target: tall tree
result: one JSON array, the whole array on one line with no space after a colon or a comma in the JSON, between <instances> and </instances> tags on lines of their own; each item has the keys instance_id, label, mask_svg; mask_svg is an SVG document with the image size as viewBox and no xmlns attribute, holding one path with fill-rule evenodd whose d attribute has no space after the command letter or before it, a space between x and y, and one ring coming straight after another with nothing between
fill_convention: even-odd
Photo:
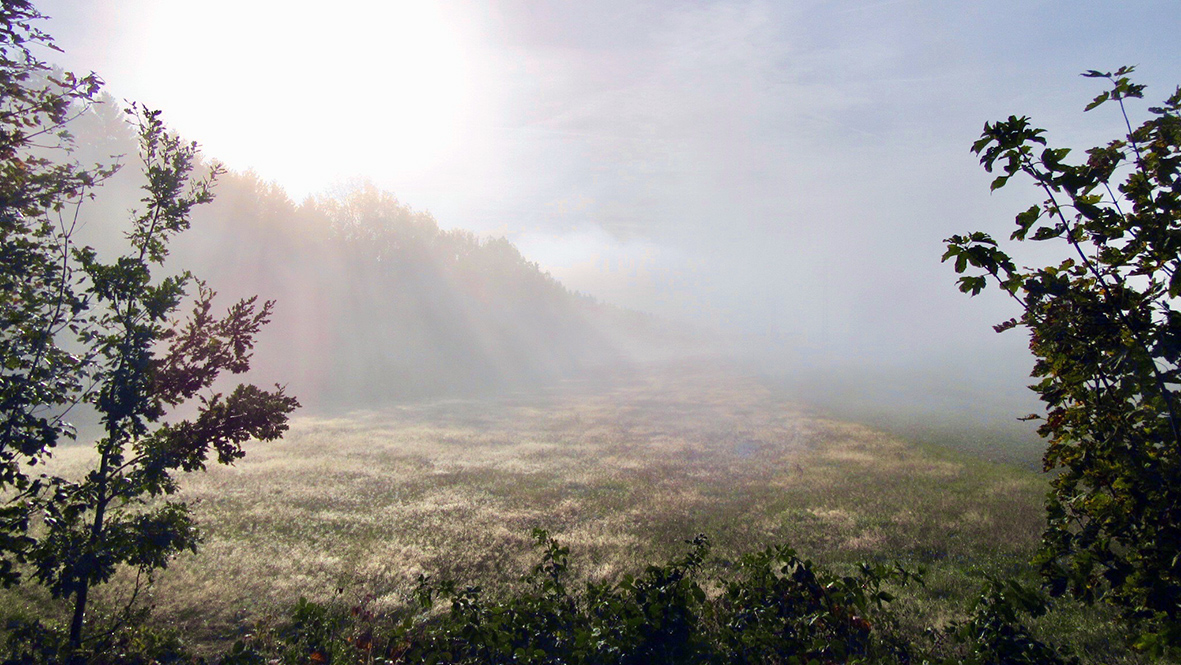
<instances>
[{"instance_id":1,"label":"tall tree","mask_svg":"<svg viewBox=\"0 0 1181 665\"><path fill-rule=\"evenodd\" d=\"M1030 177L1046 199L1018 215L1010 240L1059 243L1066 254L1056 265L1021 269L988 233L949 237L944 261L953 260L961 291L977 295L991 279L1020 304L1022 315L996 326L997 331L1027 328L1035 361L1032 375L1045 409L1038 432L1049 441L1043 468L1053 474L1047 505L1047 526L1037 560L1053 592L1069 592L1089 602L1104 596L1144 624L1139 644L1161 651L1181 647L1181 398L1181 312L1176 308L1181 291L1181 88L1149 113L1148 119L1133 127L1125 101L1142 97L1143 87L1130 81L1131 66L1109 73L1090 71L1083 76L1106 80L1111 86L1086 106L1086 112L1114 101L1124 130L1121 137L1086 151L1085 161L1069 163L1070 149L1048 147L1044 133L1023 116L987 124L973 149L988 172L999 170L991 189L1001 188L1017 173Z\"/></svg>"},{"instance_id":2,"label":"tall tree","mask_svg":"<svg viewBox=\"0 0 1181 665\"><path fill-rule=\"evenodd\" d=\"M282 435L297 401L277 385L272 391L242 384L226 393L213 390L220 375L248 371L256 333L269 321L274 303L251 297L235 303L220 318L213 313L214 292L187 272L160 279L153 274L163 266L171 238L188 229L193 208L210 201L219 167L194 180L198 148L166 130L158 112L131 108L139 133L145 193L126 233L127 251L110 262L72 241L72 229L88 190L113 169L86 169L39 154L62 157L36 139L48 136L68 148L67 124L97 94L98 79L56 76L29 52L29 43L52 46L48 37L30 26L39 16L27 2L5 0L0 20L4 51L0 80L7 88L0 112L0 217L4 262L0 280L0 364L3 368L0 489L6 489L0 545L0 569L7 584L17 582L20 563L31 563L34 577L56 596L72 599L74 610L68 638L74 655L84 653L84 624L90 588L109 580L121 564L150 573L182 550L197 548L198 534L187 504L168 498L178 490L176 473L202 470L211 455L225 465L243 456L242 444L249 439L272 440ZM27 467L43 460L60 438L73 434L64 414L84 402L100 415L104 435L95 443L94 466L80 479L33 473ZM194 417L165 422L171 410L193 403ZM29 528L33 517L40 517L40 528Z\"/></svg>"}]
</instances>

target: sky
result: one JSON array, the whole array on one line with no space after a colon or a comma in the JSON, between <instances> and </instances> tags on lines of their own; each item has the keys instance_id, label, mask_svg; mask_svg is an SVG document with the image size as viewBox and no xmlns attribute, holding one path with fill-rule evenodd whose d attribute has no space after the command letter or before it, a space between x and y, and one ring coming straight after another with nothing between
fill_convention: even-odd
<instances>
[{"instance_id":1,"label":"sky","mask_svg":"<svg viewBox=\"0 0 1181 665\"><path fill-rule=\"evenodd\" d=\"M968 298L955 290L953 271L939 262L946 236L979 229L1006 237L1014 214L1038 199L1022 182L994 194L969 148L986 121L1027 114L1059 145L1083 149L1114 137L1121 122L1108 106L1085 115L1080 111L1101 87L1078 73L1133 64L1152 101L1165 98L1181 80L1181 2L1157 1L920 0L648 1L545 2L524 0L365 1L231 0L42 0L37 6L53 19L45 26L65 53L54 58L67 69L99 72L112 95L162 109L168 123L232 169L249 169L284 186L296 200L354 178L367 178L412 206L432 212L441 225L505 236L569 287L615 303L726 330L786 362L929 368L986 384L1022 385L1030 363L1019 332L997 337L989 326L1016 313L997 295Z\"/></svg>"}]
</instances>

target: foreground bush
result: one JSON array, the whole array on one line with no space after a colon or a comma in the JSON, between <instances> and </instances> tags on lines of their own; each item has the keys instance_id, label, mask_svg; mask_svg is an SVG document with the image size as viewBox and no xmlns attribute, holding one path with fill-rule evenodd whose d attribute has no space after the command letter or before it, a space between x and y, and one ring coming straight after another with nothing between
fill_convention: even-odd
<instances>
[{"instance_id":1,"label":"foreground bush","mask_svg":"<svg viewBox=\"0 0 1181 665\"><path fill-rule=\"evenodd\" d=\"M1021 617L1046 611L1040 594L1011 582L990 579L968 618L915 643L902 638L887 605L894 599L886 587L921 582L921 577L898 566L863 565L852 575L837 575L799 558L789 546L773 547L748 555L734 565L708 560L709 541L701 535L692 541L686 555L615 582L591 583L575 590L568 584L569 551L540 529L533 533L543 554L516 592L494 596L479 588L420 578L416 596L418 612L385 623L360 604L347 611L300 599L287 623L240 641L219 661L226 664L303 663L485 663L643 664L676 663L1066 663L1054 649L1032 637L1022 624Z\"/></svg>"},{"instance_id":2,"label":"foreground bush","mask_svg":"<svg viewBox=\"0 0 1181 665\"><path fill-rule=\"evenodd\" d=\"M888 607L894 598L888 588L923 582L920 576L897 565L863 564L852 574L839 575L799 558L793 549L781 545L746 555L737 564L709 557L709 540L698 535L683 556L614 582L589 583L574 589L569 582L569 551L542 530L533 531L541 558L516 588L497 593L421 577L414 595L415 605L396 616L377 616L364 601L352 607L299 600L286 620L273 625L259 625L213 661L222 665L359 665L429 663L619 664L768 664L897 663L1005 665L1077 662L1032 636L1022 621L1048 610L1042 594L1011 581L989 578L966 618L918 637L904 637ZM190 651L174 631L153 626L145 611L127 610L98 620L91 628L97 639L85 650L70 650L67 627L20 615L4 616L0 665L55 663L207 663Z\"/></svg>"}]
</instances>

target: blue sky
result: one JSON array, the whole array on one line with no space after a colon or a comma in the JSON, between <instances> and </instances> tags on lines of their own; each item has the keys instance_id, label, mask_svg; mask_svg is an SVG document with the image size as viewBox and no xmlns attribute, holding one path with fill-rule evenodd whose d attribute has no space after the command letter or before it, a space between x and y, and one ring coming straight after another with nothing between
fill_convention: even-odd
<instances>
[{"instance_id":1,"label":"blue sky","mask_svg":"<svg viewBox=\"0 0 1181 665\"><path fill-rule=\"evenodd\" d=\"M337 3L249 0L54 0L40 3L69 68L100 72L112 94L162 108L172 125L233 168L252 168L300 197L354 177L367 177L416 208L431 210L442 225L505 235L569 286L617 303L743 331L787 359L938 367L970 376L985 365L1018 386L1028 364L1019 334L997 337L988 326L1014 313L998 298L961 296L950 268L939 263L943 237L978 228L1005 236L1013 215L1037 196L1024 185L990 195L987 177L968 150L986 120L1028 114L1060 145L1084 148L1109 139L1121 126L1110 110L1080 113L1099 86L1078 72L1134 64L1151 100L1162 99L1181 81L1181 4L1175 0L1107 2L994 1L562 2L448 0L437 4L343 0Z\"/></svg>"}]
</instances>

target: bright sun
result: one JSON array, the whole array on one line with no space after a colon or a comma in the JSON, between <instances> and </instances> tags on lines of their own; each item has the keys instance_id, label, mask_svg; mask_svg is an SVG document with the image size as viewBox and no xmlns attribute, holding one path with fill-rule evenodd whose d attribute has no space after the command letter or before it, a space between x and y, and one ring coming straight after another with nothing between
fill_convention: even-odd
<instances>
[{"instance_id":1,"label":"bright sun","mask_svg":"<svg viewBox=\"0 0 1181 665\"><path fill-rule=\"evenodd\" d=\"M235 168L249 167L283 183L296 194L321 189L333 179L358 174L397 178L400 174L428 170L453 153L460 143L472 104L470 59L455 19L432 2L343 0L330 4L296 0L204 0L200 2L145 2L147 26L131 62L124 63L151 93L149 103L165 109L172 125L201 141L207 151Z\"/></svg>"}]
</instances>

